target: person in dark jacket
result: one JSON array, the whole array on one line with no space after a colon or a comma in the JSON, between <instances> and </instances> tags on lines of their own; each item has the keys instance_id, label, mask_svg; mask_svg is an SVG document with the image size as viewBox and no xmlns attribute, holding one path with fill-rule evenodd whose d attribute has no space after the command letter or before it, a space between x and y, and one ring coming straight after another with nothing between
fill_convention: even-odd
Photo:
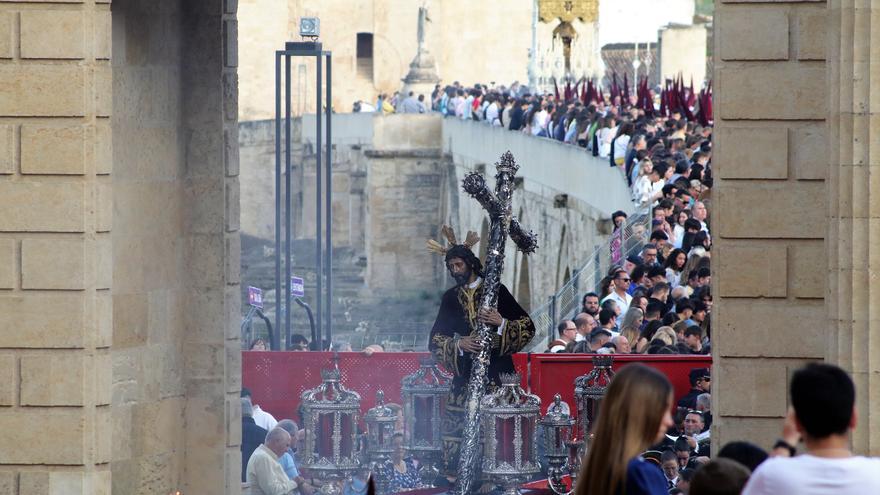
<instances>
[{"instance_id":1,"label":"person in dark jacket","mask_svg":"<svg viewBox=\"0 0 880 495\"><path fill-rule=\"evenodd\" d=\"M264 441L268 433L267 430L257 425L253 417L253 407L249 398L241 398L242 418L242 439L241 443L242 465L242 472L241 476L242 482L246 482L246 470L249 459L253 453Z\"/></svg>"},{"instance_id":2,"label":"person in dark jacket","mask_svg":"<svg viewBox=\"0 0 880 495\"><path fill-rule=\"evenodd\" d=\"M678 406L694 410L696 409L697 396L711 391L711 383L710 370L707 368L693 368L689 374L689 378L691 385L691 390L683 397L678 402Z\"/></svg>"},{"instance_id":3,"label":"person in dark jacket","mask_svg":"<svg viewBox=\"0 0 880 495\"><path fill-rule=\"evenodd\" d=\"M528 105L526 101L521 99L516 101L513 108L510 113L510 122L507 129L516 131L521 130L524 125L524 112Z\"/></svg>"}]
</instances>

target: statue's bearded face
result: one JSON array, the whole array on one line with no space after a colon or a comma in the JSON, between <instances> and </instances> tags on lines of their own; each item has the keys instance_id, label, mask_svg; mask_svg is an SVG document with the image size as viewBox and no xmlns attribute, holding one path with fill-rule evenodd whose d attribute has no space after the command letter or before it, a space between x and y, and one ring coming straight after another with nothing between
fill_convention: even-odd
<instances>
[{"instance_id":1,"label":"statue's bearded face","mask_svg":"<svg viewBox=\"0 0 880 495\"><path fill-rule=\"evenodd\" d=\"M472 269L462 258L453 257L448 260L446 264L451 276L455 279L457 286L462 286L469 282L472 274Z\"/></svg>"}]
</instances>

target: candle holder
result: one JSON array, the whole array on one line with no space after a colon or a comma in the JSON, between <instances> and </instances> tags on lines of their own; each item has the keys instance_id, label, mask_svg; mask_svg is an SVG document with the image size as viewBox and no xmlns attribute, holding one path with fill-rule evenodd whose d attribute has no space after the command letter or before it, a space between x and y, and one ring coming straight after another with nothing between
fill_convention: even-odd
<instances>
[{"instance_id":1,"label":"candle holder","mask_svg":"<svg viewBox=\"0 0 880 495\"><path fill-rule=\"evenodd\" d=\"M562 479L567 473L574 480L575 476L572 470L574 466L570 461L572 444L572 436L574 429L575 421L569 413L568 408L563 406L560 394L555 394L553 403L548 409L547 413L539 422L544 434L544 452L548 465L547 477L549 486L554 493L561 495L569 495L573 492L568 489Z\"/></svg>"},{"instance_id":2,"label":"candle holder","mask_svg":"<svg viewBox=\"0 0 880 495\"><path fill-rule=\"evenodd\" d=\"M420 461L422 483L431 487L440 472L438 466L443 457L443 446L441 434L441 418L452 382L451 377L440 370L431 356L421 357L419 370L403 378L401 382L401 391L404 419L404 445L408 453Z\"/></svg>"},{"instance_id":3,"label":"candle holder","mask_svg":"<svg viewBox=\"0 0 880 495\"><path fill-rule=\"evenodd\" d=\"M596 355L592 360L594 368L587 374L575 379L575 398L577 405L577 419L580 437L584 442L586 447L589 448L587 440L590 436L590 430L598 413L601 402L614 375L612 368L613 357L609 355Z\"/></svg>"},{"instance_id":4,"label":"candle holder","mask_svg":"<svg viewBox=\"0 0 880 495\"><path fill-rule=\"evenodd\" d=\"M484 423L484 452L482 464L482 472L503 488L504 495L514 495L519 494L518 486L541 471L537 447L537 423L540 412L540 398L526 392L520 386L520 377L517 373L500 374L501 386L493 393L483 398L481 405L481 413Z\"/></svg>"},{"instance_id":5,"label":"candle holder","mask_svg":"<svg viewBox=\"0 0 880 495\"><path fill-rule=\"evenodd\" d=\"M334 358L334 368L321 370L322 384L315 388L303 392L301 396L305 434L304 451L302 455L302 467L308 470L325 483L321 493L329 494L338 493L340 482L348 478L361 467L360 453L357 448L358 425L361 397L356 393L342 386L337 354Z\"/></svg>"},{"instance_id":6,"label":"candle holder","mask_svg":"<svg viewBox=\"0 0 880 495\"><path fill-rule=\"evenodd\" d=\"M367 428L366 439L366 458L372 467L380 465L390 458L394 450L393 443L394 428L397 418L396 412L385 404L384 391L380 390L376 394L376 406L368 410L363 418Z\"/></svg>"}]
</instances>

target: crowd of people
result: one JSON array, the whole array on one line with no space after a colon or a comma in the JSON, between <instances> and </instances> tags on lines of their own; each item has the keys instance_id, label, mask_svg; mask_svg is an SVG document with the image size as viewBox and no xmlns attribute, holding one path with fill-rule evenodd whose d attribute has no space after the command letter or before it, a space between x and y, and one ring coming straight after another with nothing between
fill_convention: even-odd
<instances>
[{"instance_id":1,"label":"crowd of people","mask_svg":"<svg viewBox=\"0 0 880 495\"><path fill-rule=\"evenodd\" d=\"M681 424L672 415L673 395L672 386L664 375L649 367L639 364L632 364L623 368L613 379L601 404L591 443L575 488L576 495L625 493L629 495L759 495L782 494L816 495L880 493L880 459L857 456L851 452L849 436L858 422L854 382L845 371L832 365L810 364L794 372L790 381L789 394L791 406L778 439L769 453L752 443L736 441L725 444L712 459L708 449L694 450L691 433L703 426L700 411L689 411ZM801 440L806 452L796 456Z\"/></svg>"},{"instance_id":2,"label":"crowd of people","mask_svg":"<svg viewBox=\"0 0 880 495\"><path fill-rule=\"evenodd\" d=\"M647 111L624 94L597 101L530 94L517 85L496 89L478 85L468 89L455 85L435 91L428 108L422 99L381 96L376 108L385 113L437 111L449 117L469 119L579 146L617 168L631 189L634 204L651 212L651 228L637 254L622 256L627 214L613 213L614 232L609 255L615 263L593 292L584 295L577 313L558 323L556 338L545 351L553 353L638 354L681 354L704 355L711 353L711 249L712 127L693 118L693 107ZM662 373L641 364L629 364L616 374L605 394L574 491L578 494L677 495L851 494L880 492L880 460L856 456L850 450L849 435L858 422L854 384L845 371L831 365L811 364L791 374L789 393L791 406L779 437L769 452L750 442L729 442L711 456L711 371L705 367L689 371L690 391L675 403L671 383ZM253 455L243 456L243 479L260 486L259 478L286 478L284 486L308 494L312 488L295 469L262 469L265 456L277 458L279 466L290 466L285 457L295 458L296 428L284 420L272 429L258 409L243 397L243 430L266 436L263 445L248 444ZM418 484L414 472L417 466L403 454L402 441L394 456L376 474L396 489ZM355 479L370 484L369 474Z\"/></svg>"}]
</instances>

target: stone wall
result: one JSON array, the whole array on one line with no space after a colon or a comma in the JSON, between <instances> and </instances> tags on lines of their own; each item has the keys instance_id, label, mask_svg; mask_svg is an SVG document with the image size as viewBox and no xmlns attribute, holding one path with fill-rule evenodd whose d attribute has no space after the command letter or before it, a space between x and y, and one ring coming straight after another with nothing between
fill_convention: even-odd
<instances>
[{"instance_id":1,"label":"stone wall","mask_svg":"<svg viewBox=\"0 0 880 495\"><path fill-rule=\"evenodd\" d=\"M110 19L109 2L79 2L61 5L38 2L18 3L0 2L0 174L0 320L0 428L4 432L0 456L0 493L44 495L62 493L111 493L111 397L112 287L111 232L112 223L111 174Z\"/></svg>"},{"instance_id":2,"label":"stone wall","mask_svg":"<svg viewBox=\"0 0 880 495\"><path fill-rule=\"evenodd\" d=\"M718 447L731 440L748 439L768 448L778 436L788 406L787 381L792 371L806 362L826 358L834 333L828 325L829 305L838 295L828 298L828 248L826 223L829 201L827 178L829 169L828 96L831 92L826 75L826 34L837 37L826 22L829 12L824 2L803 2L758 4L723 1L715 5L715 106L714 163L716 192L713 214L713 283L716 308L713 312L713 446ZM854 283L860 290L869 283Z\"/></svg>"},{"instance_id":3,"label":"stone wall","mask_svg":"<svg viewBox=\"0 0 880 495\"><path fill-rule=\"evenodd\" d=\"M804 57L821 58L825 52L828 56L826 100L828 104L827 150L824 156L829 157L826 235L827 261L827 279L820 274L818 288L826 297L825 309L829 322L824 341L826 359L838 364L851 373L856 385L859 424L852 436L853 449L862 454L880 455L880 428L876 419L880 414L879 373L880 341L878 337L877 300L877 220L880 215L880 193L878 189L876 152L880 138L880 124L876 118L879 109L880 91L876 83L880 57L876 24L880 8L876 4L864 5L832 0L822 12L800 19L798 28L819 35L819 39L811 39L801 47ZM828 40L823 44L821 34L826 32Z\"/></svg>"},{"instance_id":4,"label":"stone wall","mask_svg":"<svg viewBox=\"0 0 880 495\"><path fill-rule=\"evenodd\" d=\"M182 349L186 314L184 280L186 257L180 236L184 229L183 178L185 174L186 152L181 122L182 104L179 4L167 1L156 11L148 0L115 5L113 12L113 94L115 115L112 122L114 171L112 181L115 221L112 237L114 274L113 295L113 382L112 427L114 442L112 469L114 493L168 493L182 486L184 473L186 388ZM169 33L162 40L151 37L149 33ZM152 43L160 44L159 50L150 49Z\"/></svg>"}]
</instances>

